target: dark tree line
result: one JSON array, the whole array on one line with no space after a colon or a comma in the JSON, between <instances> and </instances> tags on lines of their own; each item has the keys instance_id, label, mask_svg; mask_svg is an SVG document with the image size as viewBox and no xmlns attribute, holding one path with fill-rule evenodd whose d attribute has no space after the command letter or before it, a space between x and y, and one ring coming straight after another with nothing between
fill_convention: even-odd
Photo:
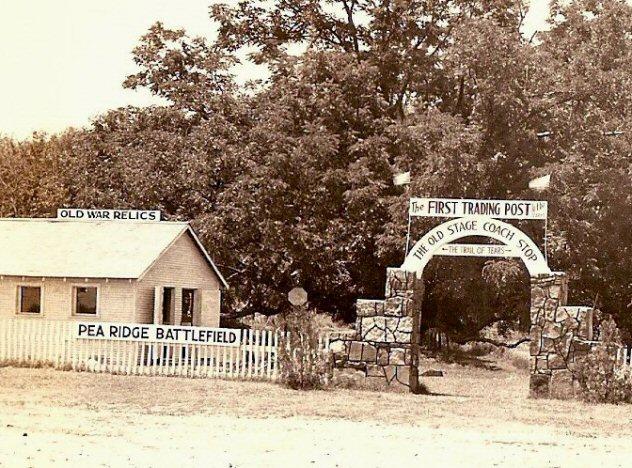
<instances>
[{"instance_id":1,"label":"dark tree line","mask_svg":"<svg viewBox=\"0 0 632 468\"><path fill-rule=\"evenodd\" d=\"M617 317L620 325L632 329L632 229L631 97L632 91L632 8L622 0L581 1L551 5L550 30L527 38L520 33L526 10L521 1L421 0L280 0L273 2L246 0L234 7L214 5L209 18L220 27L214 43L155 23L133 51L139 71L124 81L126 88L146 88L170 103L162 107L114 109L95 119L91 128L49 137L38 135L27 141L0 140L0 215L5 216L49 216L60 206L161 209L168 219L190 219L232 286L225 308L226 314L275 313L287 309L286 291L299 284L308 289L312 306L350 320L356 297L381 297L386 267L402 264L409 195L480 198L543 198L549 200L548 258L552 268L570 272L572 303L593 303ZM528 323L528 284L525 269L515 260L435 259L426 270L425 325L443 327L456 339L472 336L493 322L510 329ZM239 85L232 73L245 49L250 61L268 66L270 78ZM551 190L537 195L526 188L531 177L553 174ZM393 173L412 171L409 189L393 186ZM413 226L414 239L438 221L417 219ZM519 227L541 240L542 224L527 221Z\"/></svg>"}]
</instances>

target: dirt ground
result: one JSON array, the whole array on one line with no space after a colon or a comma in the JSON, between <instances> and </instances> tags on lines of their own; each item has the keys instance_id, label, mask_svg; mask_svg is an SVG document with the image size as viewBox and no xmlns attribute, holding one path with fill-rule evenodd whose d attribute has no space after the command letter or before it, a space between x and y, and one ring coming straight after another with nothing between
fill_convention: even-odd
<instances>
[{"instance_id":1,"label":"dirt ground","mask_svg":"<svg viewBox=\"0 0 632 468\"><path fill-rule=\"evenodd\" d=\"M354 467L424 466L431 463L443 466L632 466L632 406L590 405L575 401L536 401L527 399L528 374L490 360L479 360L476 367L445 364L431 366L443 369L446 376L424 379L434 395L416 395L340 389L314 392L291 391L269 383L153 377L134 377L57 371L48 369L0 368L0 466L18 467L67 466L197 466L240 467L294 466Z\"/></svg>"}]
</instances>

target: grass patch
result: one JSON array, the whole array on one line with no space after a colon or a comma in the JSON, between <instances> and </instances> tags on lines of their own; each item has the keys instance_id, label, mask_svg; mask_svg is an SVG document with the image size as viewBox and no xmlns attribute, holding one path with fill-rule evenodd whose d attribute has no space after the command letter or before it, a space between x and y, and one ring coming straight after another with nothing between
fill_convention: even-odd
<instances>
[{"instance_id":1,"label":"grass patch","mask_svg":"<svg viewBox=\"0 0 632 468\"><path fill-rule=\"evenodd\" d=\"M0 368L4 367L23 368L33 368L37 369L42 368L53 368L54 364L48 361L34 361L30 360L24 361L13 359L7 360L0 360Z\"/></svg>"}]
</instances>

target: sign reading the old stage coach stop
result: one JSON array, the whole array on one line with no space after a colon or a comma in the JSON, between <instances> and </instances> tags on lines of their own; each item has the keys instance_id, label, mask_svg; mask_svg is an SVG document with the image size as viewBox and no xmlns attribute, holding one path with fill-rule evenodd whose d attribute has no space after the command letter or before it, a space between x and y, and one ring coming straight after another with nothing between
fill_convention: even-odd
<instances>
[{"instance_id":1,"label":"sign reading the old stage coach stop","mask_svg":"<svg viewBox=\"0 0 632 468\"><path fill-rule=\"evenodd\" d=\"M417 217L440 217L457 218L473 216L482 216L499 219L518 219L543 220L547 219L548 203L544 201L522 200L486 200L464 199L432 198L410 198L409 215Z\"/></svg>"},{"instance_id":2,"label":"sign reading the old stage coach stop","mask_svg":"<svg viewBox=\"0 0 632 468\"><path fill-rule=\"evenodd\" d=\"M77 322L75 330L75 337L79 339L121 340L126 341L155 342L181 344L215 345L222 346L240 346L240 330L221 328L214 328L161 325L149 324L109 323Z\"/></svg>"},{"instance_id":3,"label":"sign reading the old stage coach stop","mask_svg":"<svg viewBox=\"0 0 632 468\"><path fill-rule=\"evenodd\" d=\"M57 210L57 219L85 221L83 220L91 220L98 221L102 220L111 221L130 221L153 222L159 222L161 219L161 212L158 210L133 210L111 209L90 209L64 208Z\"/></svg>"}]
</instances>

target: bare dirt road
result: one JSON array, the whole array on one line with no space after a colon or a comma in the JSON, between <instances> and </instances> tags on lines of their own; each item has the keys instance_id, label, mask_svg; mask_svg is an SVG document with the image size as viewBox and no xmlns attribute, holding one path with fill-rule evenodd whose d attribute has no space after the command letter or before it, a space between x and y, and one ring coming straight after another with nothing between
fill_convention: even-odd
<instances>
[{"instance_id":1,"label":"bare dirt road","mask_svg":"<svg viewBox=\"0 0 632 468\"><path fill-rule=\"evenodd\" d=\"M300 466L349 467L430 466L583 466L632 466L632 408L624 406L588 405L578 402L543 402L524 399L524 376L499 370L465 369L455 366L447 371L448 377L430 384L442 389L443 396L427 396L347 390L301 393L264 383L98 375L38 369L0 368L0 465L13 467L72 466L157 466L204 466L221 467Z\"/></svg>"}]
</instances>

